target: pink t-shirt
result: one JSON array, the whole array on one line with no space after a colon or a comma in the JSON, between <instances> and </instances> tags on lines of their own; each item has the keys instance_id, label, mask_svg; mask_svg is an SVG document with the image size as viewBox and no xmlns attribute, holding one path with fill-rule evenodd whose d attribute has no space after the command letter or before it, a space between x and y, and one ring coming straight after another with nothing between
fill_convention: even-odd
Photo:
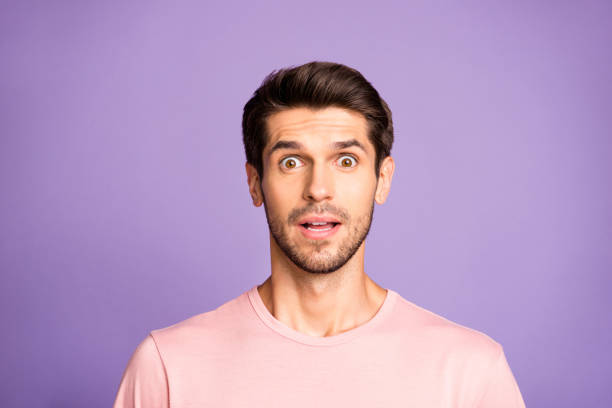
<instances>
[{"instance_id":1,"label":"pink t-shirt","mask_svg":"<svg viewBox=\"0 0 612 408\"><path fill-rule=\"evenodd\" d=\"M127 364L116 397L114 408L261 407L335 407L440 407L517 408L525 406L519 389L507 362L501 345L483 333L461 326L413 304L389 288L384 303L372 319L357 327L339 334L327 337L310 336L288 327L269 313L255 286L249 290L212 311L194 316L171 326L153 331L139 344Z\"/></svg>"}]
</instances>

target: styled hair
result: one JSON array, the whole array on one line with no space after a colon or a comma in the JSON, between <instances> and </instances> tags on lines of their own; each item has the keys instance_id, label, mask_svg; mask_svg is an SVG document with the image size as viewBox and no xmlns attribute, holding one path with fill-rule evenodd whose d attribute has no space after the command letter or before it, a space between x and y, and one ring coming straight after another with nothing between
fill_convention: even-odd
<instances>
[{"instance_id":1,"label":"styled hair","mask_svg":"<svg viewBox=\"0 0 612 408\"><path fill-rule=\"evenodd\" d=\"M362 114L368 123L368 136L376 151L375 170L377 179L382 160L390 154L393 142L393 128L391 111L386 103L379 95L375 88L357 70L338 63L315 61L298 66L277 70L268 75L244 107L242 122L243 140L247 162L254 166L258 173L260 180L263 179L263 162L262 153L267 142L267 118L273 114L290 108L305 107L316 109L331 107L345 108Z\"/></svg>"}]
</instances>

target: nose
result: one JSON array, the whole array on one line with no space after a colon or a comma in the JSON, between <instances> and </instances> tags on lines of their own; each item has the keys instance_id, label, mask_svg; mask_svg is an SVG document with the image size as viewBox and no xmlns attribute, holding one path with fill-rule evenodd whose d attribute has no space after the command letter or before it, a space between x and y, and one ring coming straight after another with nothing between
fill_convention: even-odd
<instances>
[{"instance_id":1,"label":"nose","mask_svg":"<svg viewBox=\"0 0 612 408\"><path fill-rule=\"evenodd\" d=\"M304 198L308 201L315 201L315 202L332 199L335 191L335 185L333 171L327 166L323 164L318 164L314 163L311 167L311 170L307 177L304 192Z\"/></svg>"}]
</instances>

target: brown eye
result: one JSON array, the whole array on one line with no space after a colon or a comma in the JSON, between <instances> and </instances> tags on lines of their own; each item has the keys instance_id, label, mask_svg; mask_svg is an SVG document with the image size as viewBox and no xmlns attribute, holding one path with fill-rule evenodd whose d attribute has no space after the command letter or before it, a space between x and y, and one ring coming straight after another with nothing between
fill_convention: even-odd
<instances>
[{"instance_id":1,"label":"brown eye","mask_svg":"<svg viewBox=\"0 0 612 408\"><path fill-rule=\"evenodd\" d=\"M298 167L300 163L299 162L296 158L292 157L287 157L281 161L281 166L287 169L292 169Z\"/></svg>"},{"instance_id":2,"label":"brown eye","mask_svg":"<svg viewBox=\"0 0 612 408\"><path fill-rule=\"evenodd\" d=\"M355 166L356 164L356 160L351 156L342 156L340 159L340 166L346 168L350 168Z\"/></svg>"}]
</instances>

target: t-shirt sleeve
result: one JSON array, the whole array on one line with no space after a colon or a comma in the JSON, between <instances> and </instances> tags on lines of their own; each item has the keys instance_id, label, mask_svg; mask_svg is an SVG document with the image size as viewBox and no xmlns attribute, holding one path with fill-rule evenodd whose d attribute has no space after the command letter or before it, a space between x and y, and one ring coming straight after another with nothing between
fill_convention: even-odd
<instances>
[{"instance_id":1,"label":"t-shirt sleeve","mask_svg":"<svg viewBox=\"0 0 612 408\"><path fill-rule=\"evenodd\" d=\"M516 381L507 362L503 349L501 349L499 355L489 371L490 376L487 380L487 384L482 397L477 405L478 408L525 408L525 404Z\"/></svg>"},{"instance_id":2,"label":"t-shirt sleeve","mask_svg":"<svg viewBox=\"0 0 612 408\"><path fill-rule=\"evenodd\" d=\"M131 357L123 374L116 397L113 408L169 408L169 400L168 383L165 368L153 337L149 334L137 347Z\"/></svg>"}]
</instances>

